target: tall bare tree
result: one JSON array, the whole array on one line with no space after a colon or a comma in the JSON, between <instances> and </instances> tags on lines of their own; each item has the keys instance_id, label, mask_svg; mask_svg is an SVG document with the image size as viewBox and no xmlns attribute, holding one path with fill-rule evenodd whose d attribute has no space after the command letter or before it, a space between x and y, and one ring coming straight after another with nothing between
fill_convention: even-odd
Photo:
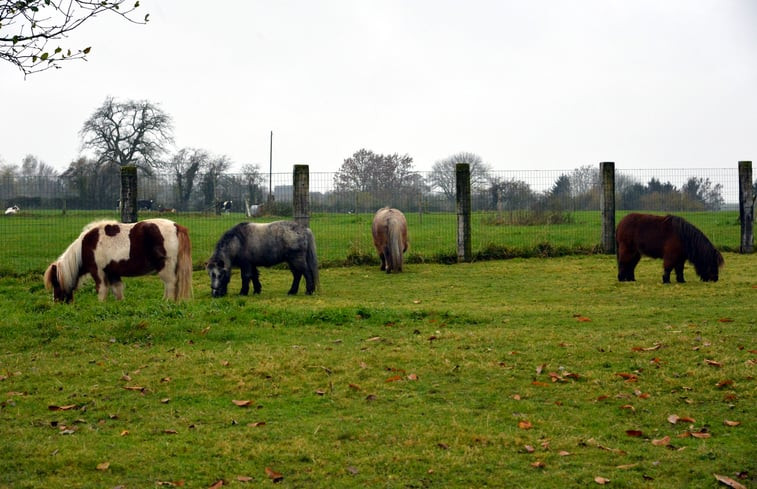
<instances>
[{"instance_id":1,"label":"tall bare tree","mask_svg":"<svg viewBox=\"0 0 757 489\"><path fill-rule=\"evenodd\" d=\"M52 68L60 68L63 61L78 59L86 59L92 47L74 48L62 48L59 42L67 37L69 33L91 19L103 13L108 13L119 16L130 22L143 24L147 22L149 14L145 15L143 19L137 19L135 12L140 5L140 1L114 0L0 0L0 60L10 62L26 75Z\"/></svg>"},{"instance_id":2,"label":"tall bare tree","mask_svg":"<svg viewBox=\"0 0 757 489\"><path fill-rule=\"evenodd\" d=\"M429 181L432 187L441 190L448 199L454 201L456 194L456 165L466 163L470 165L470 171L471 187L474 191L483 189L489 182L489 172L491 172L490 166L483 162L482 158L478 155L468 152L459 152L445 158L437 161L433 164L431 173L429 177Z\"/></svg>"},{"instance_id":3,"label":"tall bare tree","mask_svg":"<svg viewBox=\"0 0 757 489\"><path fill-rule=\"evenodd\" d=\"M160 166L160 157L173 141L173 129L171 117L162 110L158 105L148 101L134 101L118 102L109 96L102 105L90 117L79 132L82 139L82 148L94 150L98 164L112 162L120 166L135 166L149 174L154 167Z\"/></svg>"},{"instance_id":4,"label":"tall bare tree","mask_svg":"<svg viewBox=\"0 0 757 489\"><path fill-rule=\"evenodd\" d=\"M198 172L209 163L211 156L207 151L195 148L182 148L166 162L161 165L162 168L169 171L175 180L176 187L177 207L182 210L187 210Z\"/></svg>"}]
</instances>

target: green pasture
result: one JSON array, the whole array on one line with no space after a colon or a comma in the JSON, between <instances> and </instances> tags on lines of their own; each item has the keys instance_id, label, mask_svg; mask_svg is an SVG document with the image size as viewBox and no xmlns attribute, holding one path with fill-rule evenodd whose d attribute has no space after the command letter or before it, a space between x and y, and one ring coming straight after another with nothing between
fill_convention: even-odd
<instances>
[{"instance_id":1,"label":"green pasture","mask_svg":"<svg viewBox=\"0 0 757 489\"><path fill-rule=\"evenodd\" d=\"M570 212L568 224L509 225L513 216L508 213L478 212L472 215L472 247L475 260L593 253L601 240L601 218L599 212ZM22 211L19 215L0 218L0 235L3 245L0 249L0 274L17 275L40 273L76 239L85 225L94 220L117 217L114 211L69 211L64 215L57 211ZM372 244L370 229L372 214L313 214L310 223L316 239L320 263L324 267L376 263L377 257ZM457 260L456 246L457 218L455 214L441 213L407 213L410 247L407 259L410 263L451 263ZM212 253L216 242L225 231L245 219L241 214L220 215L180 214L165 215L188 227L193 244L193 262L198 270ZM737 212L680 213L706 233L717 247L726 251L738 251L740 230ZM158 217L157 213L141 212L140 219ZM277 218L264 218L257 221L269 221ZM625 214L618 212L617 221Z\"/></svg>"},{"instance_id":2,"label":"green pasture","mask_svg":"<svg viewBox=\"0 0 757 489\"><path fill-rule=\"evenodd\" d=\"M614 256L592 255L483 261L465 264L411 263L402 274L385 275L375 266L329 267L321 270L321 288L314 296L286 296L291 275L283 268L261 270L262 295L211 299L206 273L194 272L195 299L178 304L161 301L162 283L154 276L126 279L125 301L97 302L91 280L78 291L73 304L54 304L36 272L0 276L0 488L270 487L346 488L507 487L519 488L612 487L641 488L725 488L714 475L757 488L757 340L757 264L754 256L725 252L725 265L719 283L701 283L687 265L688 283L661 285L661 261L643 259L634 283L617 283ZM73 235L61 237L54 217L38 217L48 243L14 243L15 249L50 247L44 261L54 258ZM217 226L190 223L194 237L213 236L234 218ZM366 217L340 217L341 226L364 226ZM211 250L195 245L197 264ZM325 228L314 218L316 233L325 244ZM239 274L235 272L229 291L239 290Z\"/></svg>"}]
</instances>

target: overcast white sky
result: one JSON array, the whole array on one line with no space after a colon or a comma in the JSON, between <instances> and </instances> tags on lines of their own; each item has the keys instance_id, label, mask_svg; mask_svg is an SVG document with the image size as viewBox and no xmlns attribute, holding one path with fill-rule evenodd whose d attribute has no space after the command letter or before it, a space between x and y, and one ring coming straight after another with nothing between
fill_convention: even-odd
<instances>
[{"instance_id":1,"label":"overcast white sky","mask_svg":"<svg viewBox=\"0 0 757 489\"><path fill-rule=\"evenodd\" d=\"M25 77L10 64L0 64L0 160L15 165L28 153L62 171L80 154L79 128L106 97L155 101L174 119L176 148L195 147L231 157L237 167L250 162L268 171L269 131L274 133L273 172L290 172L293 164L309 164L311 173L337 171L345 159L363 147L379 153L410 154L416 170L429 170L435 161L461 151L475 152L495 170L566 169L613 160L618 168L735 168L738 160L757 160L757 3L753 0L332 0L245 0L218 3L194 0L142 0L140 10L152 19L144 26L130 24L110 15L93 20L61 44L66 47L93 47L88 62L67 62L62 68Z\"/></svg>"}]
</instances>

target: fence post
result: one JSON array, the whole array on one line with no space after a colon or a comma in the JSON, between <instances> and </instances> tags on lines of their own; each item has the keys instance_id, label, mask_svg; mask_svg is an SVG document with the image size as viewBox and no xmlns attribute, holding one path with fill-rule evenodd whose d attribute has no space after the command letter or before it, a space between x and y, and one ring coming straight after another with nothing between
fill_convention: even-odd
<instances>
[{"instance_id":1,"label":"fence post","mask_svg":"<svg viewBox=\"0 0 757 489\"><path fill-rule=\"evenodd\" d=\"M123 166L120 171L121 177L121 185L119 206L121 223L134 223L138 221L137 202L137 170L136 166Z\"/></svg>"},{"instance_id":2,"label":"fence post","mask_svg":"<svg viewBox=\"0 0 757 489\"><path fill-rule=\"evenodd\" d=\"M470 172L470 165L466 163L456 164L456 199L457 221L457 256L458 262L467 262L471 261L472 254L471 249L471 195Z\"/></svg>"},{"instance_id":3,"label":"fence post","mask_svg":"<svg viewBox=\"0 0 757 489\"><path fill-rule=\"evenodd\" d=\"M299 223L309 228L309 165L294 165L293 186L293 212L295 222Z\"/></svg>"},{"instance_id":4,"label":"fence post","mask_svg":"<svg viewBox=\"0 0 757 489\"><path fill-rule=\"evenodd\" d=\"M738 161L739 177L739 215L741 228L740 243L740 254L753 253L754 249L753 223L754 219L754 199L752 183L752 161Z\"/></svg>"},{"instance_id":5,"label":"fence post","mask_svg":"<svg viewBox=\"0 0 757 489\"><path fill-rule=\"evenodd\" d=\"M601 235L601 248L603 253L608 254L614 254L616 245L615 240L615 175L614 162L601 162L600 165L601 190L600 195L600 207L602 219Z\"/></svg>"}]
</instances>

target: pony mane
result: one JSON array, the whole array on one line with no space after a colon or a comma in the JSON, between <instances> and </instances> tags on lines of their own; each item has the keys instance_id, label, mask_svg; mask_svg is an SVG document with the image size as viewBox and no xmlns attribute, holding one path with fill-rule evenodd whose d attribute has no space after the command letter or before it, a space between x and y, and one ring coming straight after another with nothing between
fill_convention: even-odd
<instances>
[{"instance_id":1,"label":"pony mane","mask_svg":"<svg viewBox=\"0 0 757 489\"><path fill-rule=\"evenodd\" d=\"M692 262L698 275L702 277L708 268L719 268L723 266L724 260L721 254L714 246L704 233L683 218L676 216L665 216L670 218L674 228L680 236L685 249L688 260Z\"/></svg>"}]
</instances>

